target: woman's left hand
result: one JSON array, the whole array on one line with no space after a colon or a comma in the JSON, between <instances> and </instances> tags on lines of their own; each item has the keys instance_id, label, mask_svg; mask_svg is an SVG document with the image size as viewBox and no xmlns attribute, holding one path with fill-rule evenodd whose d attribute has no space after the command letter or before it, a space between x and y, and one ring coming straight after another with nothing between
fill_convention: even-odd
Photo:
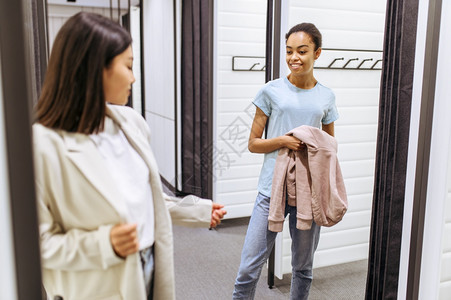
<instances>
[{"instance_id":1,"label":"woman's left hand","mask_svg":"<svg viewBox=\"0 0 451 300\"><path fill-rule=\"evenodd\" d=\"M212 203L212 211L210 227L213 228L220 224L221 222L221 220L227 212L226 210L222 209L225 206L217 203Z\"/></svg>"}]
</instances>

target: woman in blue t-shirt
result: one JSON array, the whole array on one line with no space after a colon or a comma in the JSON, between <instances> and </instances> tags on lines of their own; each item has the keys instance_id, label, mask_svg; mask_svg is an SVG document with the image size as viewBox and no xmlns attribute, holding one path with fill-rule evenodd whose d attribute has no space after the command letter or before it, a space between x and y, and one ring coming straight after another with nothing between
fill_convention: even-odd
<instances>
[{"instance_id":1,"label":"woman in blue t-shirt","mask_svg":"<svg viewBox=\"0 0 451 300\"><path fill-rule=\"evenodd\" d=\"M322 85L314 78L313 71L314 63L321 53L322 36L318 29L312 23L301 23L290 29L286 36L286 62L291 72L287 77L281 78L268 82L258 93L253 102L256 106L256 111L249 139L248 147L251 152L265 154L264 160L258 184L258 194L249 225L242 252L241 262L235 284L233 299L253 299L256 287L263 265L268 258L276 237L277 233L268 230L268 220L273 172L278 150L285 147L294 150L299 150L304 146L300 140L292 136L284 135L289 131L302 125L306 125L321 128L330 135L334 136L334 121L338 119L338 114L335 103L335 95L330 89ZM290 234L292 239L292 276L290 297L297 300L307 299L312 280L312 271L313 257L320 237L320 228L314 221L310 230L296 230L296 207L287 205L285 215L289 215ZM262 136L267 123L267 135L264 140Z\"/></svg>"}]
</instances>

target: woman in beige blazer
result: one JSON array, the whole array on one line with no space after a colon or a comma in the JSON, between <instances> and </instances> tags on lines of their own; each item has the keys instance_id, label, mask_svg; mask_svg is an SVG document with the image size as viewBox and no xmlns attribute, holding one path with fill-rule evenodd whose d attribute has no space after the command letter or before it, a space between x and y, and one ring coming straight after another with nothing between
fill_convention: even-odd
<instances>
[{"instance_id":1,"label":"woman in beige blazer","mask_svg":"<svg viewBox=\"0 0 451 300\"><path fill-rule=\"evenodd\" d=\"M217 226L225 213L222 206L190 195L182 199L168 196L163 193L157 165L150 147L150 131L144 119L132 109L124 106L130 93L131 85L135 80L131 68L133 60L130 35L117 24L101 16L88 13L79 13L68 20L62 27L55 40L41 96L37 105L37 121L33 128L37 186L39 206L41 250L44 286L50 299L60 296L64 299L175 299L174 282L173 249L171 219L172 223L197 226Z\"/></svg>"}]
</instances>

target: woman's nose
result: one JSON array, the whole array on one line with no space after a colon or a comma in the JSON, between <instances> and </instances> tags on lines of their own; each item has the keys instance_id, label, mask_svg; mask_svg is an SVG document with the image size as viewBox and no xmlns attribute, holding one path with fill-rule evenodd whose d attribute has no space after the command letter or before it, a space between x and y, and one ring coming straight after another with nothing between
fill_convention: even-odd
<instances>
[{"instance_id":1,"label":"woman's nose","mask_svg":"<svg viewBox=\"0 0 451 300\"><path fill-rule=\"evenodd\" d=\"M296 52L292 54L291 59L291 60L295 61L293 60L298 60L299 58L298 52L297 54Z\"/></svg>"}]
</instances>

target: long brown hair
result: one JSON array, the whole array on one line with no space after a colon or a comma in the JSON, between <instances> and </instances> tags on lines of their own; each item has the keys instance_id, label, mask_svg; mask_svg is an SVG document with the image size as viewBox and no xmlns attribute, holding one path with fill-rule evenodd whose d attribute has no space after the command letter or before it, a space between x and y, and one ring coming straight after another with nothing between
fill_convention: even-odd
<instances>
[{"instance_id":1,"label":"long brown hair","mask_svg":"<svg viewBox=\"0 0 451 300\"><path fill-rule=\"evenodd\" d=\"M105 116L106 106L103 88L103 70L110 64L114 57L126 50L131 45L131 38L128 32L118 24L102 16L91 13L81 12L71 17L62 27L55 38L41 95L37 104L36 117L38 122L47 127L86 134L96 133L103 130L103 123Z\"/></svg>"}]
</instances>

